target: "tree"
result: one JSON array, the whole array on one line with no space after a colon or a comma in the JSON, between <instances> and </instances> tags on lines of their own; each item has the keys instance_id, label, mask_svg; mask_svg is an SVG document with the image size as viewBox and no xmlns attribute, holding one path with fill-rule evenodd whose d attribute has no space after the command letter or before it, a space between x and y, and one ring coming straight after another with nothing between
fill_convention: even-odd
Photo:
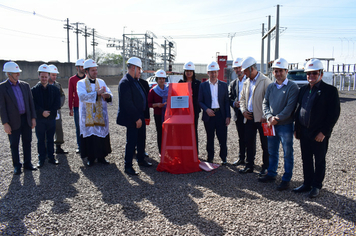
<instances>
[{"instance_id":1,"label":"tree","mask_svg":"<svg viewBox=\"0 0 356 236\"><path fill-rule=\"evenodd\" d=\"M121 55L120 54L112 53L105 53L98 49L95 53L95 60L98 64L107 65L122 65L123 60ZM93 55L89 53L88 58L93 58Z\"/></svg>"}]
</instances>

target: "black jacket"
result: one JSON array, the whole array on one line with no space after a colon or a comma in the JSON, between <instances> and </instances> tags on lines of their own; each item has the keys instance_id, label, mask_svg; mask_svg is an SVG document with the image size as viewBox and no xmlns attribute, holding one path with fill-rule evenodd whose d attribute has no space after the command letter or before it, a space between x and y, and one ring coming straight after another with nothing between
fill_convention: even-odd
<instances>
[{"instance_id":1,"label":"black jacket","mask_svg":"<svg viewBox=\"0 0 356 236\"><path fill-rule=\"evenodd\" d=\"M148 98L148 94L150 89L149 86L148 82L145 80L140 78L139 81L139 82L144 89L144 91L146 94L146 101ZM145 119L150 119L150 111L149 109L148 102L146 102L146 107L144 115L145 113Z\"/></svg>"},{"instance_id":2,"label":"black jacket","mask_svg":"<svg viewBox=\"0 0 356 236\"><path fill-rule=\"evenodd\" d=\"M47 90L48 88L48 101L47 101L50 113L50 115L46 118L43 115L43 111L45 111L44 102L43 85L39 82L30 90L32 91L33 99L35 107L37 118L38 119L55 119L57 115L57 110L60 109L60 101L61 97L59 89L53 85L48 84L46 88Z\"/></svg>"},{"instance_id":3,"label":"black jacket","mask_svg":"<svg viewBox=\"0 0 356 236\"><path fill-rule=\"evenodd\" d=\"M314 103L311 110L310 117L309 127L307 127L307 131L310 138L313 139L321 132L327 137L331 137L332 130L338 119L340 114L340 102L338 93L337 89L333 86L329 85L322 81L321 80ZM297 138L300 138L301 125L299 121L299 117L300 113L302 100L305 93L309 91L310 87L309 84L300 88L295 116L295 127Z\"/></svg>"}]
</instances>

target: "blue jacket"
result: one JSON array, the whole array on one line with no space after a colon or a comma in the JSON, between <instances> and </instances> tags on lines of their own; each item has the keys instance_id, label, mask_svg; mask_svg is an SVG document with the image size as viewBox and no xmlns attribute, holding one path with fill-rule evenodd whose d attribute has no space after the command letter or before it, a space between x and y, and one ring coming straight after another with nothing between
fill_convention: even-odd
<instances>
[{"instance_id":1,"label":"blue jacket","mask_svg":"<svg viewBox=\"0 0 356 236\"><path fill-rule=\"evenodd\" d=\"M144 101L142 97L140 92L135 84L136 83L132 77L127 73L121 80L118 87L118 93L119 101L117 119L117 124L127 127L136 127L136 122L138 119L142 119L142 122L145 122L143 106L144 106ZM144 90L143 88L144 92L147 92ZM146 100L147 105L147 97Z\"/></svg>"},{"instance_id":2,"label":"blue jacket","mask_svg":"<svg viewBox=\"0 0 356 236\"><path fill-rule=\"evenodd\" d=\"M212 101L209 80L200 84L198 101L199 101L200 106L203 110L203 114L202 119L205 122L209 121L209 117L206 111L209 107L211 110L211 105ZM229 103L228 88L227 83L226 83L222 81L218 81L218 101L220 108L222 114L224 119L229 118L231 118L231 115Z\"/></svg>"}]
</instances>

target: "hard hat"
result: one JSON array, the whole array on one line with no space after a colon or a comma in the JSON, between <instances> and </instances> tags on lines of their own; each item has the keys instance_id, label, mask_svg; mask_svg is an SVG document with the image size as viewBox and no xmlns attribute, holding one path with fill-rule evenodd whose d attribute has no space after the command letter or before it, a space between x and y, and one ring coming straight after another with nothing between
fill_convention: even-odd
<instances>
[{"instance_id":1,"label":"hard hat","mask_svg":"<svg viewBox=\"0 0 356 236\"><path fill-rule=\"evenodd\" d=\"M86 60L82 59L78 59L76 62L75 66L84 66L84 61Z\"/></svg>"},{"instance_id":2,"label":"hard hat","mask_svg":"<svg viewBox=\"0 0 356 236\"><path fill-rule=\"evenodd\" d=\"M47 64L43 64L39 66L38 71L39 72L44 72L51 73L51 71L48 65Z\"/></svg>"},{"instance_id":3,"label":"hard hat","mask_svg":"<svg viewBox=\"0 0 356 236\"><path fill-rule=\"evenodd\" d=\"M248 57L244 60L243 61L241 67L242 65L242 71L243 71L248 68L257 63L255 59L252 57Z\"/></svg>"},{"instance_id":4,"label":"hard hat","mask_svg":"<svg viewBox=\"0 0 356 236\"><path fill-rule=\"evenodd\" d=\"M183 67L184 70L195 70L195 66L192 62L188 61L190 62L185 63Z\"/></svg>"},{"instance_id":5,"label":"hard hat","mask_svg":"<svg viewBox=\"0 0 356 236\"><path fill-rule=\"evenodd\" d=\"M56 66L54 65L50 65L48 66L50 70L50 74L51 73L59 74L59 72Z\"/></svg>"},{"instance_id":6,"label":"hard hat","mask_svg":"<svg viewBox=\"0 0 356 236\"><path fill-rule=\"evenodd\" d=\"M283 58L279 58L275 60L272 66L272 68L288 69L288 62Z\"/></svg>"},{"instance_id":7,"label":"hard hat","mask_svg":"<svg viewBox=\"0 0 356 236\"><path fill-rule=\"evenodd\" d=\"M219 71L220 70L219 66L217 62L214 61L212 62L207 66L207 70L208 72L211 71Z\"/></svg>"},{"instance_id":8,"label":"hard hat","mask_svg":"<svg viewBox=\"0 0 356 236\"><path fill-rule=\"evenodd\" d=\"M243 58L236 58L234 62L233 63L232 68L241 67L242 66Z\"/></svg>"},{"instance_id":9,"label":"hard hat","mask_svg":"<svg viewBox=\"0 0 356 236\"><path fill-rule=\"evenodd\" d=\"M136 57L132 57L128 59L127 64L131 64L141 68L142 70L142 63L141 59L140 59Z\"/></svg>"},{"instance_id":10,"label":"hard hat","mask_svg":"<svg viewBox=\"0 0 356 236\"><path fill-rule=\"evenodd\" d=\"M94 67L98 67L98 66L95 61L91 59L87 59L86 61L85 59L84 65L84 69L86 69Z\"/></svg>"},{"instance_id":11,"label":"hard hat","mask_svg":"<svg viewBox=\"0 0 356 236\"><path fill-rule=\"evenodd\" d=\"M3 72L18 73L23 71L19 68L19 67L17 63L10 61L11 62L6 62L3 67Z\"/></svg>"},{"instance_id":12,"label":"hard hat","mask_svg":"<svg viewBox=\"0 0 356 236\"><path fill-rule=\"evenodd\" d=\"M166 78L166 72L163 70L161 69L155 72L155 77Z\"/></svg>"},{"instance_id":13,"label":"hard hat","mask_svg":"<svg viewBox=\"0 0 356 236\"><path fill-rule=\"evenodd\" d=\"M312 71L323 70L323 65L321 61L317 59L312 59L308 61L305 66L304 70L305 72Z\"/></svg>"}]
</instances>

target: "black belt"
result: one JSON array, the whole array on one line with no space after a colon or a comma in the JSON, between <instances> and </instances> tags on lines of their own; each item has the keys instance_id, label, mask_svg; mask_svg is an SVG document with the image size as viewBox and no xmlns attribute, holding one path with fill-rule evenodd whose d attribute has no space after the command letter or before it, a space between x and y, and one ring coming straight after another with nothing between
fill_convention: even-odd
<instances>
[{"instance_id":1,"label":"black belt","mask_svg":"<svg viewBox=\"0 0 356 236\"><path fill-rule=\"evenodd\" d=\"M215 111L213 112L217 112L221 109L219 108L212 108L211 110Z\"/></svg>"}]
</instances>

